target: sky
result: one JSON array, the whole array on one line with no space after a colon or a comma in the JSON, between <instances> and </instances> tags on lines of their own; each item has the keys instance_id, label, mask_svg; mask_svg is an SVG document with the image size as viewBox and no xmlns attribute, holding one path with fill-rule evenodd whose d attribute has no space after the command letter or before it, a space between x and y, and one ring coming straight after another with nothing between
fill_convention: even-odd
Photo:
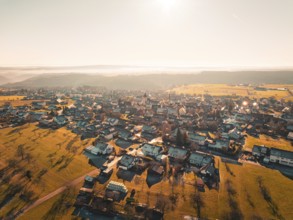
<instances>
[{"instance_id":1,"label":"sky","mask_svg":"<svg viewBox=\"0 0 293 220\"><path fill-rule=\"evenodd\" d=\"M293 67L293 0L0 0L0 66L69 66L94 65L164 66L213 67Z\"/></svg>"}]
</instances>

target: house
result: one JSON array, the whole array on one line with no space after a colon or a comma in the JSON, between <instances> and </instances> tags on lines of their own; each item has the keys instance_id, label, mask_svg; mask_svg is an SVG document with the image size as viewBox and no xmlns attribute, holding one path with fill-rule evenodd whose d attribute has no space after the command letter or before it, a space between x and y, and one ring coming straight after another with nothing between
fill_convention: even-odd
<instances>
[{"instance_id":1,"label":"house","mask_svg":"<svg viewBox=\"0 0 293 220\"><path fill-rule=\"evenodd\" d=\"M195 133L190 133L189 132L188 137L191 143L194 143L201 146L205 145L206 137Z\"/></svg>"},{"instance_id":2,"label":"house","mask_svg":"<svg viewBox=\"0 0 293 220\"><path fill-rule=\"evenodd\" d=\"M46 102L32 102L31 106L32 104L32 109L37 110L41 110L42 109L46 106Z\"/></svg>"},{"instance_id":3,"label":"house","mask_svg":"<svg viewBox=\"0 0 293 220\"><path fill-rule=\"evenodd\" d=\"M143 133L154 134L157 132L157 128L154 126L143 125L142 130Z\"/></svg>"},{"instance_id":4,"label":"house","mask_svg":"<svg viewBox=\"0 0 293 220\"><path fill-rule=\"evenodd\" d=\"M40 121L40 120L45 118L46 114L46 112L29 112L29 118L31 122L33 122Z\"/></svg>"},{"instance_id":5,"label":"house","mask_svg":"<svg viewBox=\"0 0 293 220\"><path fill-rule=\"evenodd\" d=\"M102 137L107 141L111 140L118 135L118 131L113 127L106 129L102 131L101 132Z\"/></svg>"},{"instance_id":6,"label":"house","mask_svg":"<svg viewBox=\"0 0 293 220\"><path fill-rule=\"evenodd\" d=\"M144 144L143 144L141 149L142 149L143 154L146 156L154 157L155 158L160 155L163 149L162 148L162 147L146 143Z\"/></svg>"},{"instance_id":7,"label":"house","mask_svg":"<svg viewBox=\"0 0 293 220\"><path fill-rule=\"evenodd\" d=\"M127 187L122 183L114 181L110 181L106 188L108 190L113 191L117 191L123 193L125 193L125 195L128 191Z\"/></svg>"},{"instance_id":8,"label":"house","mask_svg":"<svg viewBox=\"0 0 293 220\"><path fill-rule=\"evenodd\" d=\"M282 150L274 148L271 148L270 155L270 162L277 163L288 166L293 167L293 152L291 151Z\"/></svg>"},{"instance_id":9,"label":"house","mask_svg":"<svg viewBox=\"0 0 293 220\"><path fill-rule=\"evenodd\" d=\"M243 136L239 130L238 132L238 130L235 126L235 128L230 130L228 133L229 138L233 139L234 140L238 140L242 138Z\"/></svg>"},{"instance_id":10,"label":"house","mask_svg":"<svg viewBox=\"0 0 293 220\"><path fill-rule=\"evenodd\" d=\"M119 129L118 136L119 138L125 140L125 141L129 140L132 136L132 133L129 131L125 129L121 129L120 131Z\"/></svg>"},{"instance_id":11,"label":"house","mask_svg":"<svg viewBox=\"0 0 293 220\"><path fill-rule=\"evenodd\" d=\"M188 151L186 149L180 148L170 147L168 151L168 155L170 159L176 160L183 161L187 158L188 154Z\"/></svg>"},{"instance_id":12,"label":"house","mask_svg":"<svg viewBox=\"0 0 293 220\"><path fill-rule=\"evenodd\" d=\"M158 175L163 175L164 173L164 167L158 164L156 164L152 166L148 169L148 173Z\"/></svg>"},{"instance_id":13,"label":"house","mask_svg":"<svg viewBox=\"0 0 293 220\"><path fill-rule=\"evenodd\" d=\"M210 177L214 175L215 173L215 167L211 164L207 166L199 172L201 172L201 174L202 174Z\"/></svg>"},{"instance_id":14,"label":"house","mask_svg":"<svg viewBox=\"0 0 293 220\"><path fill-rule=\"evenodd\" d=\"M91 154L98 155L102 155L100 154L104 155L111 154L113 151L114 147L111 145L106 143L102 143L98 142L95 146L90 146L85 149L85 151L90 152Z\"/></svg>"},{"instance_id":15,"label":"house","mask_svg":"<svg viewBox=\"0 0 293 220\"><path fill-rule=\"evenodd\" d=\"M268 154L269 150L269 148L264 146L262 146L254 145L252 149L252 155L256 157L264 157Z\"/></svg>"},{"instance_id":16,"label":"house","mask_svg":"<svg viewBox=\"0 0 293 220\"><path fill-rule=\"evenodd\" d=\"M291 125L292 123L293 125L293 114L282 114L281 118L285 120L286 122L287 120L287 123Z\"/></svg>"},{"instance_id":17,"label":"house","mask_svg":"<svg viewBox=\"0 0 293 220\"><path fill-rule=\"evenodd\" d=\"M134 167L137 163L139 159L137 157L127 154L125 154L125 156L124 154L119 162L119 168L123 169L124 170L128 170Z\"/></svg>"},{"instance_id":18,"label":"house","mask_svg":"<svg viewBox=\"0 0 293 220\"><path fill-rule=\"evenodd\" d=\"M59 127L61 127L67 124L68 123L68 119L64 116L62 115L58 115L60 116L57 116L53 118L53 122Z\"/></svg>"},{"instance_id":19,"label":"house","mask_svg":"<svg viewBox=\"0 0 293 220\"><path fill-rule=\"evenodd\" d=\"M293 141L293 132L289 132L288 137L287 135L287 139Z\"/></svg>"},{"instance_id":20,"label":"house","mask_svg":"<svg viewBox=\"0 0 293 220\"><path fill-rule=\"evenodd\" d=\"M208 148L209 148L213 150L228 150L230 142L226 140L218 140L214 143L210 143L208 144Z\"/></svg>"},{"instance_id":21,"label":"house","mask_svg":"<svg viewBox=\"0 0 293 220\"><path fill-rule=\"evenodd\" d=\"M195 152L191 153L191 154L188 160L188 162L192 165L198 167L202 167L206 165L211 163L213 160L213 156L210 155L202 152Z\"/></svg>"},{"instance_id":22,"label":"house","mask_svg":"<svg viewBox=\"0 0 293 220\"><path fill-rule=\"evenodd\" d=\"M118 125L119 121L118 119L114 118L107 118L106 122L107 121L108 124L109 122L109 125L113 126Z\"/></svg>"}]
</instances>

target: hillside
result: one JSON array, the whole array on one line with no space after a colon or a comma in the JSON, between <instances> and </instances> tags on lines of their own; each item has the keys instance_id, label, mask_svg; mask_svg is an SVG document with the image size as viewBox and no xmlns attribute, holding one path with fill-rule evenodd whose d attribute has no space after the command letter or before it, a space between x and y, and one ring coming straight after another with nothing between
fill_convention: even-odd
<instances>
[{"instance_id":1,"label":"hillside","mask_svg":"<svg viewBox=\"0 0 293 220\"><path fill-rule=\"evenodd\" d=\"M20 82L12 83L4 85L4 87L14 88L27 87L58 87L81 86L85 85L92 86L100 86L111 89L164 89L184 84L207 83L215 83L230 84L245 83L260 84L258 83L277 84L288 84L293 83L293 71L241 71L237 72L217 71L208 71L197 74L184 73L170 74L161 74L129 75L103 76L105 75L72 74L47 74L35 76Z\"/></svg>"},{"instance_id":2,"label":"hillside","mask_svg":"<svg viewBox=\"0 0 293 220\"><path fill-rule=\"evenodd\" d=\"M10 80L5 77L0 75L0 85L1 85L5 84L9 82L9 81Z\"/></svg>"}]
</instances>

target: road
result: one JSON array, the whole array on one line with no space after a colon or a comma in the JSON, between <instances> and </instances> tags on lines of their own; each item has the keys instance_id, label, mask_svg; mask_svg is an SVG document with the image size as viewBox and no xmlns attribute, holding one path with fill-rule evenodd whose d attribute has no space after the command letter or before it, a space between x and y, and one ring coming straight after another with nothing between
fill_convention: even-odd
<instances>
[{"instance_id":1,"label":"road","mask_svg":"<svg viewBox=\"0 0 293 220\"><path fill-rule=\"evenodd\" d=\"M14 213L14 215L12 219L14 219L17 217L18 217L32 209L59 194L63 192L69 187L74 186L83 181L86 175L93 176L97 175L100 172L96 169L74 180L59 188L43 197L35 201L35 202L24 207L16 213Z\"/></svg>"},{"instance_id":2,"label":"road","mask_svg":"<svg viewBox=\"0 0 293 220\"><path fill-rule=\"evenodd\" d=\"M109 168L111 168L117 164L118 162L122 157L116 157L114 160L109 163L103 164Z\"/></svg>"},{"instance_id":3,"label":"road","mask_svg":"<svg viewBox=\"0 0 293 220\"><path fill-rule=\"evenodd\" d=\"M69 187L74 186L83 181L86 175L93 176L97 175L100 172L96 169L74 180L59 188L43 197L35 201L35 202L24 207L20 210L19 209L16 213L15 212L11 218L12 219L14 219L22 215L32 209L38 206L46 201L63 192ZM122 157L116 157L114 160L107 164L105 165L108 167L112 167L116 165L117 163L121 158ZM136 151L136 149L130 151L129 154L134 154Z\"/></svg>"}]
</instances>

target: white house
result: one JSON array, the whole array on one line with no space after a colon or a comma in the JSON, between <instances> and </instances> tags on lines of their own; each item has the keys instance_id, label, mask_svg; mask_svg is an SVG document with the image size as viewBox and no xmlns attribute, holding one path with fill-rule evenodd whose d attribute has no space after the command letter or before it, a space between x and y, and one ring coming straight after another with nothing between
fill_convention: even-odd
<instances>
[{"instance_id":1,"label":"white house","mask_svg":"<svg viewBox=\"0 0 293 220\"><path fill-rule=\"evenodd\" d=\"M110 181L106 188L107 190L116 191L124 193L127 193L128 191L127 187L122 183L113 181Z\"/></svg>"},{"instance_id":2,"label":"white house","mask_svg":"<svg viewBox=\"0 0 293 220\"><path fill-rule=\"evenodd\" d=\"M86 151L88 151L93 154L96 155L102 154L103 155L111 154L113 151L114 147L112 145L105 143L98 143L94 146L90 146L86 148Z\"/></svg>"},{"instance_id":3,"label":"white house","mask_svg":"<svg viewBox=\"0 0 293 220\"><path fill-rule=\"evenodd\" d=\"M277 163L288 166L293 167L293 152L291 151L287 151L274 148L271 148L270 155L270 162Z\"/></svg>"}]
</instances>

